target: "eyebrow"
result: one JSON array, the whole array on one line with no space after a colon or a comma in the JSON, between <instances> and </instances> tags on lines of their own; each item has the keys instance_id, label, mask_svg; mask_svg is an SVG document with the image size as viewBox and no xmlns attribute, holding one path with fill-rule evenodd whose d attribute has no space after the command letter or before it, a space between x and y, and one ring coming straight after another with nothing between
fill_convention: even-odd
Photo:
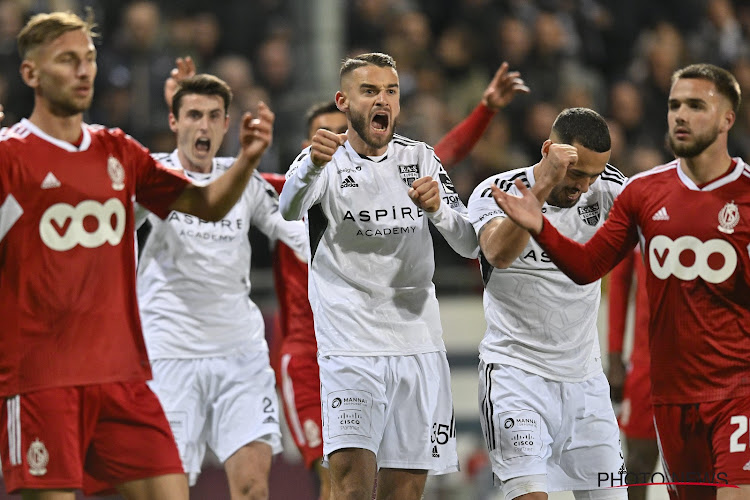
<instances>
[{"instance_id":1,"label":"eyebrow","mask_svg":"<svg viewBox=\"0 0 750 500\"><path fill-rule=\"evenodd\" d=\"M378 87L377 85L368 83L364 83L360 84L360 89L377 89ZM398 83L393 83L386 85L386 88L397 88L399 87Z\"/></svg>"}]
</instances>

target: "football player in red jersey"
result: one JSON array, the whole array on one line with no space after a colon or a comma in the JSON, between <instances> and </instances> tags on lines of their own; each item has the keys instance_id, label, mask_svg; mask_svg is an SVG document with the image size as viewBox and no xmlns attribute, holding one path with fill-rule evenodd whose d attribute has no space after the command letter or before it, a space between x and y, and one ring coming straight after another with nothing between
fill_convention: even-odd
<instances>
[{"instance_id":1,"label":"football player in red jersey","mask_svg":"<svg viewBox=\"0 0 750 500\"><path fill-rule=\"evenodd\" d=\"M649 342L652 391L656 428L673 499L708 499L731 500L750 497L750 341L750 167L740 158L729 156L727 140L741 102L741 89L732 73L710 64L694 64L674 72L668 103L669 143L677 159L633 177L615 203L608 222L584 246L563 237L543 218L538 201L520 184L523 197L517 198L495 190L495 197L501 208L543 246L560 269L578 283L587 283L605 275L640 242L645 257L647 290L650 305Z\"/></svg>"},{"instance_id":2,"label":"football player in red jersey","mask_svg":"<svg viewBox=\"0 0 750 500\"><path fill-rule=\"evenodd\" d=\"M237 201L271 139L274 115L264 107L256 120L251 114L244 115L240 133L241 148L233 173L201 188L152 160L147 150L120 130L84 124L83 113L91 104L97 67L92 20L84 20L72 13L58 12L33 16L18 35L22 79L36 94L32 115L0 134L0 317L4 318L0 346L0 395L6 400L0 412L0 454L6 488L27 498L50 500L72 500L78 487L92 494L113 486L129 499L188 499L188 488L171 431L157 398L145 384L151 373L141 331L135 292L134 217L133 204L137 201L163 217L171 210L181 210L209 220L219 220Z\"/></svg>"}]
</instances>

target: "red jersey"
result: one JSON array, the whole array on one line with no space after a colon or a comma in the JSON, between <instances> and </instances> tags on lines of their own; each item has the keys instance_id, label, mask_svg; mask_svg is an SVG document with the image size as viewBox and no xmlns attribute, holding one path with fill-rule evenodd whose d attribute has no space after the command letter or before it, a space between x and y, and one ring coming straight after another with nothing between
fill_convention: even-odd
<instances>
[{"instance_id":1,"label":"red jersey","mask_svg":"<svg viewBox=\"0 0 750 500\"><path fill-rule=\"evenodd\" d=\"M83 124L81 144L77 147L49 136L26 119L0 133L0 352L0 397L48 388L125 381L147 380L151 374L141 330L135 290L134 200L163 217L188 182L185 178L155 163L146 149L121 131Z\"/></svg>"},{"instance_id":2,"label":"red jersey","mask_svg":"<svg viewBox=\"0 0 750 500\"><path fill-rule=\"evenodd\" d=\"M609 282L609 350L615 352L622 352L629 298L634 275L636 280L633 334L633 346L630 356L630 370L647 370L650 359L648 344L649 303L645 284L646 280L646 271L641 252L637 249L624 258L611 272Z\"/></svg>"},{"instance_id":3,"label":"red jersey","mask_svg":"<svg viewBox=\"0 0 750 500\"><path fill-rule=\"evenodd\" d=\"M700 188L683 173L677 160L633 177L615 202L607 222L584 246L561 236L548 222L536 238L562 270L578 283L590 282L602 276L629 252L639 239L646 255L647 287L650 308L649 341L653 403L658 404L681 404L713 401L750 395L750 168L739 157L729 173Z\"/></svg>"},{"instance_id":4,"label":"red jersey","mask_svg":"<svg viewBox=\"0 0 750 500\"><path fill-rule=\"evenodd\" d=\"M293 250L279 240L274 248L273 261L274 282L279 306L280 333L282 340L281 352L295 355L304 354L315 356L317 352L317 344L314 331L313 313L308 299L308 268L307 263L300 259ZM280 193L285 181L285 176L278 174L262 173L262 177L267 181Z\"/></svg>"}]
</instances>

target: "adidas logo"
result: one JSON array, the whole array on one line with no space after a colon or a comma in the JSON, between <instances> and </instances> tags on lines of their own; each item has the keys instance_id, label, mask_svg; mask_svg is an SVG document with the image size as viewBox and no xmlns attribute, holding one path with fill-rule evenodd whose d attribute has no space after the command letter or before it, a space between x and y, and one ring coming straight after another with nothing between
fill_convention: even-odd
<instances>
[{"instance_id":1,"label":"adidas logo","mask_svg":"<svg viewBox=\"0 0 750 500\"><path fill-rule=\"evenodd\" d=\"M652 217L652 220L657 221L664 220L662 221L670 220L670 218L667 212L665 207L661 207Z\"/></svg>"},{"instance_id":2,"label":"adidas logo","mask_svg":"<svg viewBox=\"0 0 750 500\"><path fill-rule=\"evenodd\" d=\"M358 187L358 185L351 176L347 176L344 180L340 186L341 188L350 187Z\"/></svg>"},{"instance_id":3,"label":"adidas logo","mask_svg":"<svg viewBox=\"0 0 750 500\"><path fill-rule=\"evenodd\" d=\"M436 445L434 445L432 451L432 456L435 458L439 458L440 456Z\"/></svg>"},{"instance_id":4,"label":"adidas logo","mask_svg":"<svg viewBox=\"0 0 750 500\"><path fill-rule=\"evenodd\" d=\"M743 466L743 470L748 471L750 471L750 461Z\"/></svg>"},{"instance_id":5,"label":"adidas logo","mask_svg":"<svg viewBox=\"0 0 750 500\"><path fill-rule=\"evenodd\" d=\"M272 416L268 416L263 422L265 424L274 423L278 423L276 419Z\"/></svg>"},{"instance_id":6,"label":"adidas logo","mask_svg":"<svg viewBox=\"0 0 750 500\"><path fill-rule=\"evenodd\" d=\"M60 187L61 185L60 181L56 178L52 172L48 172L43 181L41 185L41 189L50 189Z\"/></svg>"}]
</instances>

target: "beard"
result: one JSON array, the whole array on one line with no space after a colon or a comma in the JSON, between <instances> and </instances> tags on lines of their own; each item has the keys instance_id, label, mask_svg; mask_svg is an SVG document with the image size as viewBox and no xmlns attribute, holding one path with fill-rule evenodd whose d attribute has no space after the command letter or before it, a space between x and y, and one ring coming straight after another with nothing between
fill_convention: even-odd
<instances>
[{"instance_id":1,"label":"beard","mask_svg":"<svg viewBox=\"0 0 750 500\"><path fill-rule=\"evenodd\" d=\"M567 196L568 196L568 187L564 186L555 186L552 190L546 200L549 205L561 208L570 208L576 205L580 200L580 196L574 200L569 200Z\"/></svg>"},{"instance_id":2,"label":"beard","mask_svg":"<svg viewBox=\"0 0 750 500\"><path fill-rule=\"evenodd\" d=\"M718 127L715 127L714 129L701 136L695 136L694 143L685 143L677 142L670 133L669 140L669 144L672 151L677 157L684 158L693 158L699 155L712 144L715 142L719 134Z\"/></svg>"},{"instance_id":3,"label":"beard","mask_svg":"<svg viewBox=\"0 0 750 500\"><path fill-rule=\"evenodd\" d=\"M348 116L351 122L353 128L360 138L369 146L376 149L379 149L385 146L392 140L395 130L395 124L388 123L391 128L390 133L384 137L373 137L369 129L369 120L364 114L360 114L350 110Z\"/></svg>"}]
</instances>

